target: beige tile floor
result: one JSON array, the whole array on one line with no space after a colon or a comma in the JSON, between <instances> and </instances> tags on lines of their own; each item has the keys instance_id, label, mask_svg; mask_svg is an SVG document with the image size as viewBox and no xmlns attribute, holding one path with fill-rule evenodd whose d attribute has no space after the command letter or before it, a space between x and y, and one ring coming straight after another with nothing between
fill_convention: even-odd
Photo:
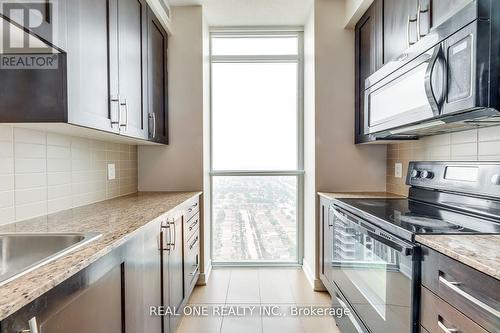
<instances>
[{"instance_id":1,"label":"beige tile floor","mask_svg":"<svg viewBox=\"0 0 500 333\"><path fill-rule=\"evenodd\" d=\"M314 292L301 269L297 268L219 268L213 270L208 285L196 287L188 303L193 307L205 307L209 309L210 316L184 316L177 333L321 333L340 333L333 318L328 316L290 316L290 308L294 306L301 307L315 306L320 307L328 307L332 303L327 292ZM243 316L212 316L213 309L224 305L234 309L237 305L241 309L255 306L256 309L253 314L248 313ZM259 314L258 308L269 306L279 306L284 316L271 316Z\"/></svg>"}]
</instances>

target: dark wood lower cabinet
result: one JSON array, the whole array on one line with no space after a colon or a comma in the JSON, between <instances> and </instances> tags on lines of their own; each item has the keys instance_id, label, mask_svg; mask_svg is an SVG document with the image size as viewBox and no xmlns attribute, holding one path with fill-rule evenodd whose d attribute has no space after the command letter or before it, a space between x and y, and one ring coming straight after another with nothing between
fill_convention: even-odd
<instances>
[{"instance_id":1,"label":"dark wood lower cabinet","mask_svg":"<svg viewBox=\"0 0 500 333\"><path fill-rule=\"evenodd\" d=\"M35 318L39 333L117 333L126 332L125 311L126 301L124 295L124 262L120 251L116 251L112 254L107 256L75 275L1 322L1 333L18 333L29 329L29 321Z\"/></svg>"},{"instance_id":2,"label":"dark wood lower cabinet","mask_svg":"<svg viewBox=\"0 0 500 333\"><path fill-rule=\"evenodd\" d=\"M131 239L94 263L55 287L1 322L0 333L18 333L29 329L29 322L35 317L38 333L175 333L182 316L158 316L150 313L150 308L158 309L162 306L181 313L198 279L199 271L194 269L194 262L199 263L199 215L198 211L199 201L198 197L181 205L176 209L149 223ZM193 216L189 221L196 229L189 230L188 224L184 222L186 216ZM167 231L162 227L166 223L172 228ZM184 238L185 232L189 233L190 239ZM189 288L184 287L189 283Z\"/></svg>"}]
</instances>

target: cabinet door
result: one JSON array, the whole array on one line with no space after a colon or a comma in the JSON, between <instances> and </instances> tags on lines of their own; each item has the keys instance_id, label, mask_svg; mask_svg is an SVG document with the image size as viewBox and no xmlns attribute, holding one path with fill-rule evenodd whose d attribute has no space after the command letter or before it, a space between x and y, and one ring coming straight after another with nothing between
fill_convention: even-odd
<instances>
[{"instance_id":1,"label":"cabinet door","mask_svg":"<svg viewBox=\"0 0 500 333\"><path fill-rule=\"evenodd\" d=\"M118 11L118 46L119 72L118 77L120 104L120 133L131 137L147 139L148 135L147 126L147 96L145 91L147 75L147 42L146 25L147 5L144 0L119 0Z\"/></svg>"},{"instance_id":2,"label":"cabinet door","mask_svg":"<svg viewBox=\"0 0 500 333\"><path fill-rule=\"evenodd\" d=\"M416 27L417 19L417 0L384 0L384 64L398 57L410 46L417 41L417 31Z\"/></svg>"},{"instance_id":3,"label":"cabinet door","mask_svg":"<svg viewBox=\"0 0 500 333\"><path fill-rule=\"evenodd\" d=\"M168 76L167 63L168 35L150 8L148 11L148 92L149 132L149 136L150 140L161 143L168 144L168 87L167 80Z\"/></svg>"},{"instance_id":4,"label":"cabinet door","mask_svg":"<svg viewBox=\"0 0 500 333\"><path fill-rule=\"evenodd\" d=\"M171 228L172 236L172 243L170 252L168 269L169 279L170 307L177 310L175 311L180 311L184 298L184 288L183 265L183 236L182 238L183 231L182 227L183 223L183 217L176 218L170 225L174 228ZM181 318L180 316L172 316L170 319L170 332L175 332Z\"/></svg>"},{"instance_id":5,"label":"cabinet door","mask_svg":"<svg viewBox=\"0 0 500 333\"><path fill-rule=\"evenodd\" d=\"M143 242L144 254L142 264L144 303L143 314L145 309L147 310L152 306L157 306L161 304L161 260L160 253L161 249L160 238L161 227L159 222L149 224L144 232L144 244ZM160 333L161 331L161 317L147 315L144 319L144 323L143 332Z\"/></svg>"},{"instance_id":6,"label":"cabinet door","mask_svg":"<svg viewBox=\"0 0 500 333\"><path fill-rule=\"evenodd\" d=\"M439 25L455 14L458 11L468 4L474 0L445 0L447 1L439 0L436 1L432 1L432 27L435 27Z\"/></svg>"},{"instance_id":7,"label":"cabinet door","mask_svg":"<svg viewBox=\"0 0 500 333\"><path fill-rule=\"evenodd\" d=\"M113 22L113 9L116 9L116 0L67 0L67 29L68 39L67 43L68 97L68 122L74 124L106 131L117 132L119 127L112 127L110 112L112 107L117 111L118 104L111 105L110 94L118 95L118 91L113 91L109 81L115 77L111 71L109 64L113 64L113 43L109 43L113 38L113 28L108 36L108 21Z\"/></svg>"},{"instance_id":8,"label":"cabinet door","mask_svg":"<svg viewBox=\"0 0 500 333\"><path fill-rule=\"evenodd\" d=\"M355 143L362 143L370 141L370 137L364 134L365 130L364 103L365 80L383 65L383 0L376 0L374 2L356 25L355 30L355 56L356 60L355 71L356 80L355 85L356 94L355 109L356 116L355 121Z\"/></svg>"}]
</instances>

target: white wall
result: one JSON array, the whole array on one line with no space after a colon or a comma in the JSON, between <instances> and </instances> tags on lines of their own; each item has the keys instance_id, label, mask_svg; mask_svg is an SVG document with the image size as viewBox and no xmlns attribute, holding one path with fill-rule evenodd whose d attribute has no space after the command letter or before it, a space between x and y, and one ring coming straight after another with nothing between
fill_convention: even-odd
<instances>
[{"instance_id":1,"label":"white wall","mask_svg":"<svg viewBox=\"0 0 500 333\"><path fill-rule=\"evenodd\" d=\"M202 39L203 27L201 6L188 6L184 7L172 7L172 27L174 34L169 37L169 146L157 146L139 147L139 191L197 191L203 189L203 60Z\"/></svg>"},{"instance_id":2,"label":"white wall","mask_svg":"<svg viewBox=\"0 0 500 333\"><path fill-rule=\"evenodd\" d=\"M304 252L303 263L304 271L308 274L310 279L314 279L315 247L315 223L316 206L315 153L315 86L314 35L314 11L312 7L307 22L304 27L304 148L304 169L305 171L304 182Z\"/></svg>"},{"instance_id":3,"label":"white wall","mask_svg":"<svg viewBox=\"0 0 500 333\"><path fill-rule=\"evenodd\" d=\"M316 0L314 13L315 85L315 169L316 191L331 192L356 191L386 191L386 146L355 146L354 141L354 31L344 29L344 22L345 4L344 0ZM318 260L319 256L317 223L314 231L314 244L306 243L305 248L313 247L316 253L314 262L309 256L310 249L304 261L311 265L317 279L319 275ZM306 241L311 238L309 234L313 230L308 230L304 233L309 236ZM315 286L320 285L316 279Z\"/></svg>"}]
</instances>

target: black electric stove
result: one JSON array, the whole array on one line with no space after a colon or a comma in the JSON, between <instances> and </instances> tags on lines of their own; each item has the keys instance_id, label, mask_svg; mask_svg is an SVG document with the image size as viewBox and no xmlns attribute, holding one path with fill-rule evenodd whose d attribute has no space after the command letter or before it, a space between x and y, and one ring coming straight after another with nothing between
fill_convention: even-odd
<instances>
[{"instance_id":1,"label":"black electric stove","mask_svg":"<svg viewBox=\"0 0 500 333\"><path fill-rule=\"evenodd\" d=\"M410 187L408 198L380 199L335 199L328 212L328 236L324 241L331 250L328 255L331 265L323 270L335 285L334 305L349 307L353 315L347 319L337 320L342 332L384 333L388 332L409 333L418 333L420 270L420 247L415 241L415 235L434 234L500 234L500 163L446 162L411 162L406 182Z\"/></svg>"}]
</instances>

